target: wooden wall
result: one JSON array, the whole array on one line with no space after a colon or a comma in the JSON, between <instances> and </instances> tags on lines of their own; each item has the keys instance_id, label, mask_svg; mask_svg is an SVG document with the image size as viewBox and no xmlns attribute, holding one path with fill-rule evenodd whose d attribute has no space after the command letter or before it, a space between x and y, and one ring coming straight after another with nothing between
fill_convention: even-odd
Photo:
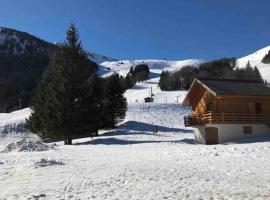
<instances>
[{"instance_id":1,"label":"wooden wall","mask_svg":"<svg viewBox=\"0 0 270 200\"><path fill-rule=\"evenodd\" d=\"M270 114L270 97L262 96L234 96L230 95L224 96L216 96L210 91L197 82L195 82L189 94L184 103L188 105L192 106L193 115L194 114L200 117L207 112L207 104L212 102L212 112L217 113L248 113L255 114L256 112L255 107L255 103L261 103L261 114Z\"/></svg>"},{"instance_id":2,"label":"wooden wall","mask_svg":"<svg viewBox=\"0 0 270 200\"><path fill-rule=\"evenodd\" d=\"M207 103L213 103L212 112L217 113L251 113L255 114L255 104L256 102L261 103L261 113L264 114L270 114L270 97L249 97L227 96L223 96L225 97L220 96L216 97L212 94L205 90L201 98L198 102L196 106L193 107L193 114L195 114L199 116L203 115L207 110Z\"/></svg>"},{"instance_id":3,"label":"wooden wall","mask_svg":"<svg viewBox=\"0 0 270 200\"><path fill-rule=\"evenodd\" d=\"M216 112L238 113L255 113L255 104L256 102L261 103L261 113L264 114L270 114L270 97L249 97L227 96L223 96L225 97L220 97L216 99Z\"/></svg>"},{"instance_id":4,"label":"wooden wall","mask_svg":"<svg viewBox=\"0 0 270 200\"><path fill-rule=\"evenodd\" d=\"M215 105L216 101L215 96L206 90L204 90L204 92L201 98L198 102L196 106L194 107L193 112L195 114L199 116L200 116L206 112L207 107L207 103L213 103L213 108L214 110L212 111L215 111Z\"/></svg>"}]
</instances>

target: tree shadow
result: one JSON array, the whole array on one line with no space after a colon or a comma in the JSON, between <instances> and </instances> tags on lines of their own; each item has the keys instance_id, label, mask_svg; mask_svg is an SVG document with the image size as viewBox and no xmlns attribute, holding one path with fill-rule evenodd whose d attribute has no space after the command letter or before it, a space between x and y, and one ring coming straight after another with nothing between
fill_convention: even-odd
<instances>
[{"instance_id":1,"label":"tree shadow","mask_svg":"<svg viewBox=\"0 0 270 200\"><path fill-rule=\"evenodd\" d=\"M158 133L154 133L153 131L154 129L154 125L146 123L134 121L130 121L121 125L118 130L113 131L106 133L101 137L103 138L95 138L92 140L79 143L76 143L76 145L89 145L87 144L96 145L130 145L135 144L156 143L162 143L193 144L197 144L196 140L195 139L187 138L180 140L174 139L176 140L131 140L127 139L127 140L114 137L114 136L129 135L142 135L159 136L166 137L166 132L169 133L178 134L188 134L193 133L192 129L170 128L166 127L158 126ZM173 135L171 134L167 136L169 137L173 137ZM159 134L159 132L162 132L162 135Z\"/></svg>"},{"instance_id":2,"label":"tree shadow","mask_svg":"<svg viewBox=\"0 0 270 200\"><path fill-rule=\"evenodd\" d=\"M233 141L228 142L223 145L238 144L242 144L257 143L270 142L270 136L268 137L254 137L250 138L240 139Z\"/></svg>"},{"instance_id":3,"label":"tree shadow","mask_svg":"<svg viewBox=\"0 0 270 200\"><path fill-rule=\"evenodd\" d=\"M142 85L134 85L133 87L128 90L134 90L147 89L147 87Z\"/></svg>"},{"instance_id":4,"label":"tree shadow","mask_svg":"<svg viewBox=\"0 0 270 200\"><path fill-rule=\"evenodd\" d=\"M156 125L147 123L135 121L129 121L121 125L120 130L124 132L130 132L131 129L133 133L135 131L138 132L143 132L141 133L149 132L153 132L155 126ZM157 126L158 131L161 132L167 132L182 133L180 134L187 133L193 133L193 129L174 128L172 128L161 126Z\"/></svg>"},{"instance_id":5,"label":"tree shadow","mask_svg":"<svg viewBox=\"0 0 270 200\"><path fill-rule=\"evenodd\" d=\"M149 79L152 79L160 77L160 74L158 73L150 72L149 75Z\"/></svg>"},{"instance_id":6,"label":"tree shadow","mask_svg":"<svg viewBox=\"0 0 270 200\"><path fill-rule=\"evenodd\" d=\"M106 138L99 138L88 141L77 143L74 145L127 145L142 144L146 144L163 143L167 143L186 144L193 144L191 145L199 144L194 140L196 139L187 139L187 138L180 140L168 140L170 141L162 140L144 140L140 141L130 140L124 140L116 138L110 137Z\"/></svg>"}]
</instances>

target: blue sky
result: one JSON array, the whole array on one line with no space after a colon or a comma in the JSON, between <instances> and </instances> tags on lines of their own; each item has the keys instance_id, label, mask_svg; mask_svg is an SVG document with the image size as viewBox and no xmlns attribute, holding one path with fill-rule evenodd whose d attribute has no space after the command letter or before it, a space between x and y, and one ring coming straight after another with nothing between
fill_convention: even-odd
<instances>
[{"instance_id":1,"label":"blue sky","mask_svg":"<svg viewBox=\"0 0 270 200\"><path fill-rule=\"evenodd\" d=\"M28 32L50 42L62 42L65 36L65 32L70 22L74 22L80 30L81 38L85 49L119 59L137 59L142 58L173 59L178 60L182 59L197 58L209 60L224 57L241 57L263 47L270 45L270 28L269 24L270 14L269 10L270 6L270 0L147 0L45 0L1 0L0 13L0 26L9 27Z\"/></svg>"}]
</instances>

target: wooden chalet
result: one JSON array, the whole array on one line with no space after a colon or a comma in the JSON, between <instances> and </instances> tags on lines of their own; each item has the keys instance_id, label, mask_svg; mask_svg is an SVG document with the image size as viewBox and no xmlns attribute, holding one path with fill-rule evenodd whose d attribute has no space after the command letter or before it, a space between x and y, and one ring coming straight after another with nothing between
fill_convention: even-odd
<instances>
[{"instance_id":1,"label":"wooden chalet","mask_svg":"<svg viewBox=\"0 0 270 200\"><path fill-rule=\"evenodd\" d=\"M190 126L195 127L195 136L198 141L208 144L213 144L230 141L237 139L256 136L270 136L270 88L258 81L238 80L232 80L224 79L220 80L214 79L195 79L192 84L183 102L184 105L192 106L192 115L184 117L185 126Z\"/></svg>"}]
</instances>

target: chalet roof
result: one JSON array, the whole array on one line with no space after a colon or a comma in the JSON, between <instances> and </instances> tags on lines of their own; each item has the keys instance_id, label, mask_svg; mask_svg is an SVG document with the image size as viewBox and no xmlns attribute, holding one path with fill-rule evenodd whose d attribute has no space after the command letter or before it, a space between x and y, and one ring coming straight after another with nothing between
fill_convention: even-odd
<instances>
[{"instance_id":1,"label":"chalet roof","mask_svg":"<svg viewBox=\"0 0 270 200\"><path fill-rule=\"evenodd\" d=\"M201 79L196 79L200 82L214 93L214 95L223 95L244 96L270 96L270 88L258 81L246 80L238 80L232 79L234 80L226 79L207 79L199 78Z\"/></svg>"},{"instance_id":2,"label":"chalet roof","mask_svg":"<svg viewBox=\"0 0 270 200\"><path fill-rule=\"evenodd\" d=\"M205 89L211 93L215 96L261 96L270 97L270 87L268 87L264 84L258 81L245 80L223 79L212 79L198 78L193 81L193 82L183 102L183 105L187 105L196 104L201 97L204 93Z\"/></svg>"}]
</instances>

